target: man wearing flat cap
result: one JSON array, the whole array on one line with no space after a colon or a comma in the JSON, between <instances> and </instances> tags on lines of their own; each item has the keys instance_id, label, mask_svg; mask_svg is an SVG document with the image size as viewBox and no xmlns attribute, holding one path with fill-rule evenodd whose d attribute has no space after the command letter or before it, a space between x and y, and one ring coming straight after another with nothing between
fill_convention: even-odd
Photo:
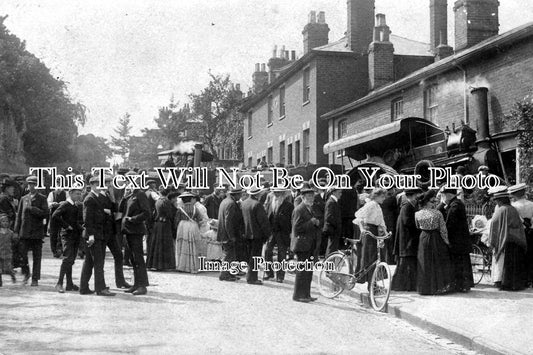
<instances>
[{"instance_id":1,"label":"man wearing flat cap","mask_svg":"<svg viewBox=\"0 0 533 355\"><path fill-rule=\"evenodd\" d=\"M526 262L528 285L530 288L533 284L533 231L532 227L533 217L533 202L527 199L526 196L527 185L524 183L511 186L508 190L511 198L511 204L518 212L523 221L527 243Z\"/></svg>"},{"instance_id":2,"label":"man wearing flat cap","mask_svg":"<svg viewBox=\"0 0 533 355\"><path fill-rule=\"evenodd\" d=\"M271 235L271 228L270 223L263 205L259 200L262 189L258 188L253 188L248 191L249 198L242 202L241 207L243 216L244 228L244 236L248 252L248 269L246 277L248 284L262 285L262 281L258 279L258 270L253 269L253 258L261 256L263 244L268 240Z\"/></svg>"},{"instance_id":3,"label":"man wearing flat cap","mask_svg":"<svg viewBox=\"0 0 533 355\"><path fill-rule=\"evenodd\" d=\"M32 279L31 286L38 286L38 281L40 278L42 251L42 247L44 236L43 222L48 216L49 212L46 197L36 190L37 180L37 176L29 176L26 180L29 193L22 197L18 206L18 210L14 230L15 234L18 234L19 240L19 251L23 259L23 264L22 271L24 275L24 283L26 283L30 277L28 261L28 251L31 250L33 258Z\"/></svg>"},{"instance_id":4,"label":"man wearing flat cap","mask_svg":"<svg viewBox=\"0 0 533 355\"><path fill-rule=\"evenodd\" d=\"M232 188L228 193L226 197L222 202L219 209L218 220L217 241L223 243L222 247L224 255L223 260L224 263L230 264L236 260L236 243L242 239L243 223L243 217L241 209L238 202L242 194L242 189L238 188ZM221 271L219 278L220 281L236 281L237 277L228 271Z\"/></svg>"},{"instance_id":5,"label":"man wearing flat cap","mask_svg":"<svg viewBox=\"0 0 533 355\"><path fill-rule=\"evenodd\" d=\"M473 279L472 268L470 258L470 252L472 247L465 205L462 201L457 198L457 189L444 188L440 191L443 196L443 202L437 208L443 215L446 222L450 246L450 254L454 271L455 285L456 291L463 292L468 292L474 284Z\"/></svg>"}]
</instances>

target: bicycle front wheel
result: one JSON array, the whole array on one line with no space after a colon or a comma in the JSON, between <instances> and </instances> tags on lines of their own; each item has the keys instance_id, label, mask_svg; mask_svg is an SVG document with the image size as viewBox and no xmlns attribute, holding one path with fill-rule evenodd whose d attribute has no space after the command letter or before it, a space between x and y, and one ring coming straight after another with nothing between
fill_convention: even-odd
<instances>
[{"instance_id":1,"label":"bicycle front wheel","mask_svg":"<svg viewBox=\"0 0 533 355\"><path fill-rule=\"evenodd\" d=\"M350 270L349 263L347 256L339 251L328 256L324 262L324 265L331 265L334 270L328 270L327 267L320 270L318 274L318 284L321 295L327 298L334 298L344 291L344 285L340 282L339 277L334 277L344 274L348 275Z\"/></svg>"},{"instance_id":2,"label":"bicycle front wheel","mask_svg":"<svg viewBox=\"0 0 533 355\"><path fill-rule=\"evenodd\" d=\"M370 300L372 308L377 311L383 311L387 305L389 298L391 289L392 277L388 264L384 262L380 262L376 267L373 273L371 281L370 290Z\"/></svg>"}]
</instances>

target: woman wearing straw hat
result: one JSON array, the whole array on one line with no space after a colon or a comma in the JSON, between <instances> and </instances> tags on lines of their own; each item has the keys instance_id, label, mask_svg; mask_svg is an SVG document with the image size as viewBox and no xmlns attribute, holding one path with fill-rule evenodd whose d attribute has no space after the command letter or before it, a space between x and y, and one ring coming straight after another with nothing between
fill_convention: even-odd
<instances>
[{"instance_id":1,"label":"woman wearing straw hat","mask_svg":"<svg viewBox=\"0 0 533 355\"><path fill-rule=\"evenodd\" d=\"M200 238L199 222L202 220L199 212L195 205L198 200L198 196L186 191L178 197L184 203L178 209L175 220L177 225L176 244L175 254L176 260L176 270L184 272L194 273L198 273L200 266L199 254L197 245Z\"/></svg>"}]
</instances>

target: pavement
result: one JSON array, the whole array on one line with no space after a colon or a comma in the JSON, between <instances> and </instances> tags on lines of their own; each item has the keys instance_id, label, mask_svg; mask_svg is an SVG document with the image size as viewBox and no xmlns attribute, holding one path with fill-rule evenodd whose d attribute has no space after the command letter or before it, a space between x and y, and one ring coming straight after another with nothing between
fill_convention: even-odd
<instances>
[{"instance_id":1,"label":"pavement","mask_svg":"<svg viewBox=\"0 0 533 355\"><path fill-rule=\"evenodd\" d=\"M174 272L149 272L150 285L148 295L136 297L114 289L113 262L109 252L105 267L107 284L117 293L116 297L83 296L73 292L59 294L54 289L61 260L52 258L46 242L40 287L23 286L18 272L18 283L12 285L8 276L4 276L4 286L0 288L0 354L73 354L77 353L106 354L243 353L369 354L373 353L444 354L533 354L532 334L533 324L533 289L515 293L501 291L484 284L468 293L433 296L420 296L415 293L392 292L387 313L376 312L368 307L368 296L365 285L357 285L355 289L331 300L320 296L315 281L311 292L319 300L308 305L292 302L293 275L288 274L285 283L265 282L264 286L247 285L243 280L234 283L217 281L218 273L187 274ZM76 283L79 277L82 261L77 259L73 273ZM131 268L125 268L126 278L132 278Z\"/></svg>"},{"instance_id":2,"label":"pavement","mask_svg":"<svg viewBox=\"0 0 533 355\"><path fill-rule=\"evenodd\" d=\"M61 260L52 258L45 243L45 256L42 263L42 277L38 287L22 285L19 271L16 285L4 278L4 286L0 288L0 354L252 354L459 354L473 355L477 353L462 346L423 330L388 314L375 312L357 301L347 294L332 300L320 297L316 302L305 304L292 301L293 284L288 279L286 283L266 282L263 286L249 285L242 279L236 282L219 282L217 273L190 274L175 272L149 272L150 286L145 297L126 294L114 288L112 257L108 256L105 267L106 281L111 290L117 292L116 297L101 297L94 295L81 295L76 292L57 293L54 289ZM82 262L78 259L73 270L74 280L78 281ZM126 268L126 276L131 278L131 268ZM311 292L318 297L315 283Z\"/></svg>"},{"instance_id":3,"label":"pavement","mask_svg":"<svg viewBox=\"0 0 533 355\"><path fill-rule=\"evenodd\" d=\"M441 336L466 347L484 354L533 354L533 291L532 287L519 292L500 291L484 280L468 293L458 293L434 296L422 296L414 292L391 292L387 312L414 325ZM357 299L364 304L370 306L366 284L359 284L352 290L346 293ZM390 268L394 274L394 265Z\"/></svg>"}]
</instances>

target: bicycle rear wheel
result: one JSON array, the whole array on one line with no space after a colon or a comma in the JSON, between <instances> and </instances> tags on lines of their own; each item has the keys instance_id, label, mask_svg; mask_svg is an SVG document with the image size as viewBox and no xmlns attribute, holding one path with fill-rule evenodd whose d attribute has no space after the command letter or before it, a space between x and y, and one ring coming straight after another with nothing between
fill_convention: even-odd
<instances>
[{"instance_id":1,"label":"bicycle rear wheel","mask_svg":"<svg viewBox=\"0 0 533 355\"><path fill-rule=\"evenodd\" d=\"M342 293L345 285L340 282L340 278L335 276L350 276L350 267L348 258L344 253L336 252L328 256L324 262L324 268L319 271L318 276L318 284L321 295L327 298L333 298ZM333 271L327 269L328 265L332 265Z\"/></svg>"},{"instance_id":2,"label":"bicycle rear wheel","mask_svg":"<svg viewBox=\"0 0 533 355\"><path fill-rule=\"evenodd\" d=\"M471 261L473 277L474 284L477 285L481 282L486 271L486 264L485 257L481 248L477 245L472 245L472 249L470 253L470 257Z\"/></svg>"},{"instance_id":3,"label":"bicycle rear wheel","mask_svg":"<svg viewBox=\"0 0 533 355\"><path fill-rule=\"evenodd\" d=\"M389 299L391 288L392 276L388 264L384 262L380 262L376 267L373 273L371 281L370 290L370 300L372 308L377 311L383 311L387 305Z\"/></svg>"}]
</instances>

